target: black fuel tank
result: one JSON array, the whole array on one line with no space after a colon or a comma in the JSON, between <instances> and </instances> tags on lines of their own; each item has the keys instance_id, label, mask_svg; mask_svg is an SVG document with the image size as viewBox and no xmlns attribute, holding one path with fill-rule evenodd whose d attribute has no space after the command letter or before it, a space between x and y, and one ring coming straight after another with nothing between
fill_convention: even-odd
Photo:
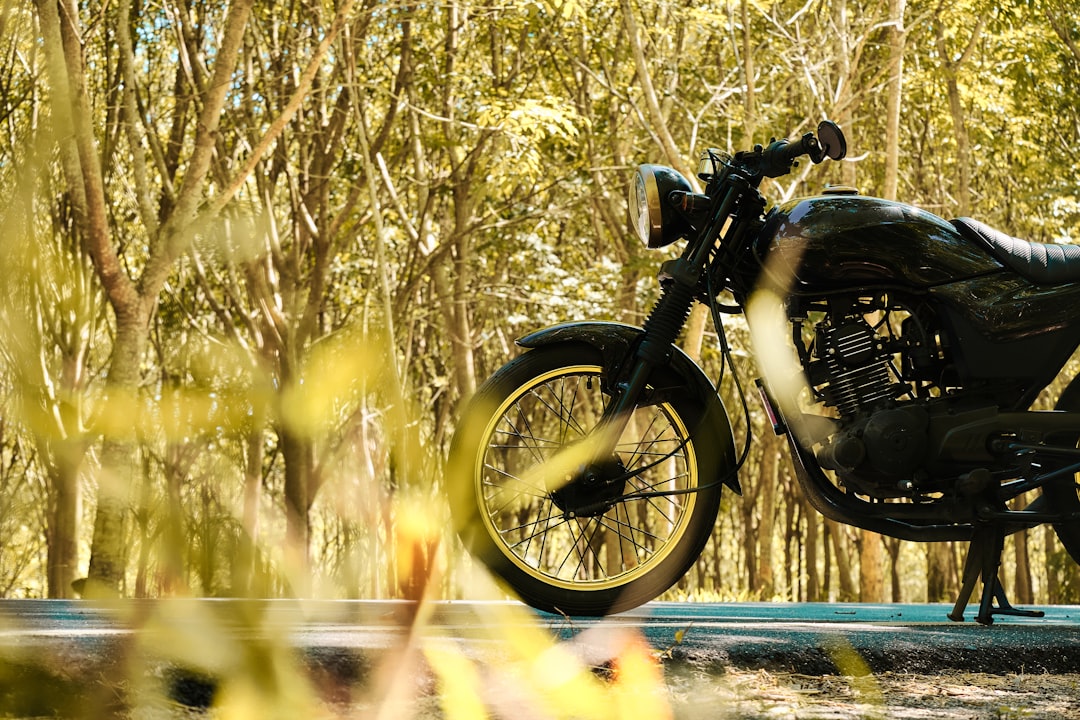
<instances>
[{"instance_id":1,"label":"black fuel tank","mask_svg":"<svg viewBox=\"0 0 1080 720\"><path fill-rule=\"evenodd\" d=\"M988 254L965 239L944 219L912 206L876 198L853 195L823 195L795 200L776 207L769 213L761 237L760 254L780 253L795 280L794 292L826 292L868 285L897 285L922 289L977 276L1002 269L1002 265Z\"/></svg>"}]
</instances>

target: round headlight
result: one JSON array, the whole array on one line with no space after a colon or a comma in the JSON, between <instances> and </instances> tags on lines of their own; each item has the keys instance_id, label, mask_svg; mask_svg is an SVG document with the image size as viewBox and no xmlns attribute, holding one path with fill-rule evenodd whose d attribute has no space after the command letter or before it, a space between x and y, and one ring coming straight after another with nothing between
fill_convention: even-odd
<instances>
[{"instance_id":1,"label":"round headlight","mask_svg":"<svg viewBox=\"0 0 1080 720\"><path fill-rule=\"evenodd\" d=\"M688 223L667 201L671 191L692 192L692 187L685 177L673 169L659 165L643 164L638 167L631 188L629 207L634 228L640 240L649 248L659 248L670 244L684 235L691 229Z\"/></svg>"}]
</instances>

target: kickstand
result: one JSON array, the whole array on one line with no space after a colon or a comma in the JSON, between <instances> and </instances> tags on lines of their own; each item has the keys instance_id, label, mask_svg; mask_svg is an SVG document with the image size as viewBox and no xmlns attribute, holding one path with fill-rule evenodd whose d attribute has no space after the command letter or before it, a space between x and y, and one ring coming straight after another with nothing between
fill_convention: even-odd
<instances>
[{"instance_id":1,"label":"kickstand","mask_svg":"<svg viewBox=\"0 0 1080 720\"><path fill-rule=\"evenodd\" d=\"M981 578L983 585L979 610L975 619L979 624L992 625L994 614L1037 618L1045 616L1042 611L1023 610L1015 608L1008 600L998 575L1005 536L1003 528L997 525L984 525L976 528L969 547L963 573L963 584L958 598L951 613L948 614L949 619L956 622L964 622L964 611L970 598L977 580Z\"/></svg>"}]
</instances>

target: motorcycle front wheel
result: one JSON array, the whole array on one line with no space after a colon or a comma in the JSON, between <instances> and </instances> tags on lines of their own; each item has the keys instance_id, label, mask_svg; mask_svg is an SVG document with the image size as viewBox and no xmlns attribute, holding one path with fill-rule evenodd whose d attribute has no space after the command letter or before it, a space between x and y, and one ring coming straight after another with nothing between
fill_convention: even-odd
<instances>
[{"instance_id":1,"label":"motorcycle front wheel","mask_svg":"<svg viewBox=\"0 0 1080 720\"><path fill-rule=\"evenodd\" d=\"M634 409L610 452L584 454L567 469L566 454L586 446L583 441L596 426L611 398L606 387L604 361L600 351L585 344L543 346L525 353L500 369L481 387L462 418L452 446L446 480L456 529L466 548L526 602L538 609L570 615L598 616L633 608L665 592L690 569L711 535L720 503L721 448L727 446L706 420L705 405L670 368L660 368L652 374L653 400ZM544 470L554 464L563 468L554 474Z\"/></svg>"}]
</instances>

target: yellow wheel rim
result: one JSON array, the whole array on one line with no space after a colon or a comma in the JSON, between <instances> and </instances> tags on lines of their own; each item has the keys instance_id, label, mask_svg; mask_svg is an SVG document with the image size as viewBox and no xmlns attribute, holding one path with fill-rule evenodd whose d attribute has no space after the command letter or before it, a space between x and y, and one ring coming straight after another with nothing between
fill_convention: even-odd
<instances>
[{"instance_id":1,"label":"yellow wheel rim","mask_svg":"<svg viewBox=\"0 0 1080 720\"><path fill-rule=\"evenodd\" d=\"M474 489L486 531L499 549L518 569L550 586L580 591L598 591L621 587L653 571L677 548L687 531L696 502L696 493L660 494L694 489L699 485L696 457L684 421L668 403L638 408L617 442L615 454L628 476L623 493L654 495L612 504L607 510L587 516L571 516L556 503L552 478L542 470L555 454L586 435L602 414L606 398L601 391L601 367L585 364L558 368L542 374L516 389L496 410L483 433L475 465Z\"/></svg>"}]
</instances>

